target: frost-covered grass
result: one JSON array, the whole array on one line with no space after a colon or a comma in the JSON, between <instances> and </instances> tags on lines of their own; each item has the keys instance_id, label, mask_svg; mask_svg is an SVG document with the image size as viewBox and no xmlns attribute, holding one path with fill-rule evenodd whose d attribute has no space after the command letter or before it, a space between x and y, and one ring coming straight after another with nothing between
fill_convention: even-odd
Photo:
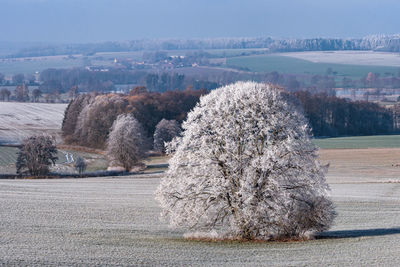
<instances>
[{"instance_id":1,"label":"frost-covered grass","mask_svg":"<svg viewBox=\"0 0 400 267\"><path fill-rule=\"evenodd\" d=\"M359 65L382 66L389 66L400 67L400 55L397 53L384 52L364 51L308 51L306 52L299 52L281 53L277 55L279 55L302 59L316 63L327 63L344 64Z\"/></svg>"},{"instance_id":2,"label":"frost-covered grass","mask_svg":"<svg viewBox=\"0 0 400 267\"><path fill-rule=\"evenodd\" d=\"M326 149L349 149L372 148L400 148L400 135L378 135L374 136L366 136L346 137L328 138L314 139L314 143L321 148Z\"/></svg>"},{"instance_id":3,"label":"frost-covered grass","mask_svg":"<svg viewBox=\"0 0 400 267\"><path fill-rule=\"evenodd\" d=\"M253 266L257 265L282 266L398 266L400 262L398 254L400 250L400 185L392 183L375 184L371 183L353 184L337 183L332 185L332 196L337 207L338 215L334 227L321 238L304 242L272 242L268 243L187 241L183 237L183 231L169 229L166 223L160 221L158 217L160 210L154 199L154 192L159 182L159 174L118 178L59 179L55 180L0 180L0 265L113 265L228 266Z\"/></svg>"},{"instance_id":4,"label":"frost-covered grass","mask_svg":"<svg viewBox=\"0 0 400 267\"><path fill-rule=\"evenodd\" d=\"M57 135L60 131L65 109L68 104L56 104L34 103L1 102L0 103L0 143L18 143L25 138L33 134L47 133L53 135Z\"/></svg>"}]
</instances>

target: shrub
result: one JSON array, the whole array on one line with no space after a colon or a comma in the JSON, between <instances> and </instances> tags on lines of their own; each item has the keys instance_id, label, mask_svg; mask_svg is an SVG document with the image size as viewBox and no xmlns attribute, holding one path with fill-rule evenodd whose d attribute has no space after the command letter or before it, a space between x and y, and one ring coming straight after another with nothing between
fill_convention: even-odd
<instances>
[{"instance_id":1,"label":"shrub","mask_svg":"<svg viewBox=\"0 0 400 267\"><path fill-rule=\"evenodd\" d=\"M77 170L80 175L86 170L87 166L86 162L83 157L78 156L75 162L74 166L76 170Z\"/></svg>"},{"instance_id":2,"label":"shrub","mask_svg":"<svg viewBox=\"0 0 400 267\"><path fill-rule=\"evenodd\" d=\"M53 140L50 136L41 136L32 136L23 141L18 154L16 165L17 173L19 174L24 173L28 173L33 176L46 175L49 171L49 166L55 163L58 158L57 155L57 149L55 144Z\"/></svg>"}]
</instances>

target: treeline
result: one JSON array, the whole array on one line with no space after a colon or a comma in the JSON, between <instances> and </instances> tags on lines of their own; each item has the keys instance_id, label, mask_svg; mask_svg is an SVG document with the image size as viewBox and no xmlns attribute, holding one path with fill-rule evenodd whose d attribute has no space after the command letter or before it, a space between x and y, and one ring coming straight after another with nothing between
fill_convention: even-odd
<instances>
[{"instance_id":1,"label":"treeline","mask_svg":"<svg viewBox=\"0 0 400 267\"><path fill-rule=\"evenodd\" d=\"M156 126L162 119L183 121L188 113L197 103L201 95L206 94L206 90L169 91L162 93L148 92L145 87L137 87L131 91L129 95L115 94L83 94L71 101L66 110L62 126L62 132L66 143L104 149L109 131L115 119L121 114L131 114L140 122L149 138L153 136ZM323 93L314 95L308 92L300 91L292 94L296 97L303 108L306 116L309 120L314 136L332 136L390 134L399 130L394 125L394 118L393 111L380 106L376 104L363 101L352 102Z\"/></svg>"},{"instance_id":2,"label":"treeline","mask_svg":"<svg viewBox=\"0 0 400 267\"><path fill-rule=\"evenodd\" d=\"M142 71L135 71L116 69L110 69L107 71L91 71L81 68L75 68L71 69L45 69L40 75L40 79L41 83L39 88L42 92L47 93L57 91L64 93L77 86L81 92L107 92L116 91L116 84L125 84L144 85L151 91L156 92L163 92L169 89L174 89L183 90L190 86L196 89L215 89L220 85L215 82L210 82L206 80L200 80L185 76L184 74L170 73L162 73L160 74Z\"/></svg>"},{"instance_id":3,"label":"treeline","mask_svg":"<svg viewBox=\"0 0 400 267\"><path fill-rule=\"evenodd\" d=\"M90 92L92 91L107 92L115 90L115 84L139 84L146 77L147 73L142 71L127 71L116 69L111 69L105 72L92 71L82 68L74 68L70 69L47 69L40 73L40 79L41 83L40 88L42 92L49 92L57 90L62 92L66 92L75 86L78 86L80 90Z\"/></svg>"},{"instance_id":4,"label":"treeline","mask_svg":"<svg viewBox=\"0 0 400 267\"><path fill-rule=\"evenodd\" d=\"M156 126L162 119L183 121L188 111L192 109L198 101L201 95L206 94L206 90L169 91L162 93L149 92L143 87L137 87L131 91L129 95L115 94L83 94L71 101L66 110L62 126L62 133L66 143L75 144L96 148L105 148L105 143L111 126L118 115L130 113L141 123L148 137L152 137Z\"/></svg>"},{"instance_id":5,"label":"treeline","mask_svg":"<svg viewBox=\"0 0 400 267\"><path fill-rule=\"evenodd\" d=\"M338 136L359 135L391 134L399 130L395 128L393 111L377 104L364 101L351 102L347 100L333 96L329 96L325 93L312 95L311 92L299 91L294 93L302 105L306 116L309 120L314 136L325 136L334 137Z\"/></svg>"},{"instance_id":6,"label":"treeline","mask_svg":"<svg viewBox=\"0 0 400 267\"><path fill-rule=\"evenodd\" d=\"M145 78L145 83L146 87L151 91L158 92L165 92L171 88L181 90L191 87L196 90L201 89L211 90L219 87L219 83L206 80L199 80L192 77L185 76L184 74L172 73L170 74L166 73L158 74L152 73L148 73Z\"/></svg>"},{"instance_id":7,"label":"treeline","mask_svg":"<svg viewBox=\"0 0 400 267\"><path fill-rule=\"evenodd\" d=\"M2 73L0 73L0 85L9 86L15 86L23 84L30 85L37 85L36 81L35 80L35 76L31 74L25 74L19 73L15 74L11 77L11 81L5 79L5 75Z\"/></svg>"},{"instance_id":8,"label":"treeline","mask_svg":"<svg viewBox=\"0 0 400 267\"><path fill-rule=\"evenodd\" d=\"M6 101L29 102L41 102L52 103L69 102L62 98L60 92L56 90L49 93L44 93L38 88L34 88L32 91L27 84L22 84L16 86L14 90L10 90L4 87L0 89L0 101ZM71 88L70 92L70 96L73 97L77 94L77 88Z\"/></svg>"},{"instance_id":9,"label":"treeline","mask_svg":"<svg viewBox=\"0 0 400 267\"><path fill-rule=\"evenodd\" d=\"M10 58L15 57L50 56L53 55L70 55L77 54L92 55L98 52L124 52L128 51L159 50L192 50L215 49L235 49L258 48L266 48L273 52L296 51L313 51L336 50L373 50L395 52L400 51L400 33L393 35L373 35L362 38L320 38L298 39L274 39L269 37L255 38L224 38L202 39L180 39L158 40L137 40L121 42L109 42L85 44L44 45L30 48L25 48L14 54L9 55Z\"/></svg>"}]
</instances>

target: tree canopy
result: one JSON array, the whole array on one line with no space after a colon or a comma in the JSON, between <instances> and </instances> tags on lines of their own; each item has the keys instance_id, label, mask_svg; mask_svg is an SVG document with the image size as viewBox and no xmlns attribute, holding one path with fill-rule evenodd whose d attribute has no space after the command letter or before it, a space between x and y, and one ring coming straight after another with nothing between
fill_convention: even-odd
<instances>
[{"instance_id":1,"label":"tree canopy","mask_svg":"<svg viewBox=\"0 0 400 267\"><path fill-rule=\"evenodd\" d=\"M22 173L26 172L35 176L48 174L49 170L49 166L55 163L58 158L57 155L57 149L55 144L53 140L50 136L39 135L37 136L32 136L23 141L20 150L18 154L16 165L17 173Z\"/></svg>"},{"instance_id":2,"label":"tree canopy","mask_svg":"<svg viewBox=\"0 0 400 267\"><path fill-rule=\"evenodd\" d=\"M183 125L182 137L174 139L167 149L173 153L169 163L169 168L158 189L156 198L160 203L165 217L169 219L171 225L194 230L217 231L221 236L242 239L263 239L304 238L315 232L329 229L335 215L333 205L327 196L329 188L325 181L326 166L321 165L318 159L318 150L310 139L309 130L305 117L282 91L269 85L250 82L240 82L217 89L201 98L200 102L189 114Z\"/></svg>"},{"instance_id":3,"label":"tree canopy","mask_svg":"<svg viewBox=\"0 0 400 267\"><path fill-rule=\"evenodd\" d=\"M113 165L122 166L127 172L138 163L144 156L146 145L146 136L142 126L131 114L122 114L117 117L112 126L107 142L107 154Z\"/></svg>"}]
</instances>

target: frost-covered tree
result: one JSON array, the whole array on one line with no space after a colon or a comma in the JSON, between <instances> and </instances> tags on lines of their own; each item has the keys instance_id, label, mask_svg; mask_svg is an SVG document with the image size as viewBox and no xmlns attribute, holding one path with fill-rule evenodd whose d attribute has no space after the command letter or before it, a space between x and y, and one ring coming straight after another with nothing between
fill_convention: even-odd
<instances>
[{"instance_id":1,"label":"frost-covered tree","mask_svg":"<svg viewBox=\"0 0 400 267\"><path fill-rule=\"evenodd\" d=\"M17 159L16 164L17 173L24 173L25 172L35 176L48 174L49 170L49 166L55 163L58 158L57 155L57 149L53 139L49 136L41 135L36 136L32 136L23 141L19 151Z\"/></svg>"},{"instance_id":2,"label":"frost-covered tree","mask_svg":"<svg viewBox=\"0 0 400 267\"><path fill-rule=\"evenodd\" d=\"M214 90L208 95L202 97L199 104L189 114L183 125L182 137L174 139L169 145L167 151L175 151L169 162L169 168L157 191L156 198L160 202L164 215L168 218L172 226L201 231L216 231L222 237L256 240L306 238L312 234L329 228L335 216L333 204L327 196L328 186L325 180L326 167L319 162L317 149L310 139L308 126L304 116L282 91L269 85L250 82L240 82Z\"/></svg>"},{"instance_id":3,"label":"frost-covered tree","mask_svg":"<svg viewBox=\"0 0 400 267\"><path fill-rule=\"evenodd\" d=\"M176 120L170 120L162 119L156 126L153 139L154 139L154 144L153 146L154 150L160 152L165 153L165 145L163 145L167 142L170 142L174 137L178 136L181 131L179 124Z\"/></svg>"},{"instance_id":4,"label":"frost-covered tree","mask_svg":"<svg viewBox=\"0 0 400 267\"><path fill-rule=\"evenodd\" d=\"M140 162L144 155L147 139L142 126L131 114L120 114L112 125L107 142L107 154L112 164L123 166L127 172L134 166Z\"/></svg>"}]
</instances>

